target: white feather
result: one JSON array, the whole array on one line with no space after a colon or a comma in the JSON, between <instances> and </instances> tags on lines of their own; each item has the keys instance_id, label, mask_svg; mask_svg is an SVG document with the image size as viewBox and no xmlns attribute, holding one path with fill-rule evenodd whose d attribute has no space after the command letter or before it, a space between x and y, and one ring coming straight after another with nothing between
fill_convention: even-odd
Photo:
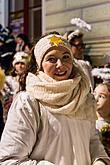
<instances>
[{"instance_id":1,"label":"white feather","mask_svg":"<svg viewBox=\"0 0 110 165\"><path fill-rule=\"evenodd\" d=\"M83 28L88 31L92 30L91 29L91 25L89 24L83 20L79 18L72 18L70 22L72 22L70 23L78 27L79 28Z\"/></svg>"}]
</instances>

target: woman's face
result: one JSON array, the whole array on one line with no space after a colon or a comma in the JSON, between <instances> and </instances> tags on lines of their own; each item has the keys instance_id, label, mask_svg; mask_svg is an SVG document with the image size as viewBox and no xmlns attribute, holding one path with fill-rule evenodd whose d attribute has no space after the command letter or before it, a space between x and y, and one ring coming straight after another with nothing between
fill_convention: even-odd
<instances>
[{"instance_id":1,"label":"woman's face","mask_svg":"<svg viewBox=\"0 0 110 165\"><path fill-rule=\"evenodd\" d=\"M23 39L22 39L19 37L16 38L16 43L20 45L24 43Z\"/></svg>"},{"instance_id":2,"label":"woman's face","mask_svg":"<svg viewBox=\"0 0 110 165\"><path fill-rule=\"evenodd\" d=\"M96 100L97 106L97 110L98 114L102 117L108 117L110 114L110 94L106 86L104 85L99 85L95 88L94 92L94 96Z\"/></svg>"},{"instance_id":3,"label":"woman's face","mask_svg":"<svg viewBox=\"0 0 110 165\"><path fill-rule=\"evenodd\" d=\"M85 48L85 44L83 43L83 39L81 38L76 38L73 42L74 43L71 43L72 48L71 46L72 52L74 57L79 60L82 59L83 59L83 55Z\"/></svg>"},{"instance_id":4,"label":"woman's face","mask_svg":"<svg viewBox=\"0 0 110 165\"><path fill-rule=\"evenodd\" d=\"M23 62L19 62L15 64L15 67L16 73L20 75L21 74L26 70L26 66Z\"/></svg>"},{"instance_id":5,"label":"woman's face","mask_svg":"<svg viewBox=\"0 0 110 165\"><path fill-rule=\"evenodd\" d=\"M46 54L43 59L42 64L42 70L48 75L54 79L58 81L65 80L69 78L73 68L73 63L69 50L63 47L53 47L55 48L51 48Z\"/></svg>"}]
</instances>

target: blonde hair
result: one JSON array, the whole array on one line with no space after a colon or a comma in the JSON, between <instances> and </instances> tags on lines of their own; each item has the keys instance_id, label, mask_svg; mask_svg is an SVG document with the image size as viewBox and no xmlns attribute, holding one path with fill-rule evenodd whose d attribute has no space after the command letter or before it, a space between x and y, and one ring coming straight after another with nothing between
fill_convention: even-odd
<instances>
[{"instance_id":1,"label":"blonde hair","mask_svg":"<svg viewBox=\"0 0 110 165\"><path fill-rule=\"evenodd\" d=\"M99 86L103 86L107 87L107 89L110 95L110 83L104 82L102 83L100 83L95 87Z\"/></svg>"},{"instance_id":2,"label":"blonde hair","mask_svg":"<svg viewBox=\"0 0 110 165\"><path fill-rule=\"evenodd\" d=\"M3 89L5 81L5 74L2 68L0 66L0 90Z\"/></svg>"}]
</instances>

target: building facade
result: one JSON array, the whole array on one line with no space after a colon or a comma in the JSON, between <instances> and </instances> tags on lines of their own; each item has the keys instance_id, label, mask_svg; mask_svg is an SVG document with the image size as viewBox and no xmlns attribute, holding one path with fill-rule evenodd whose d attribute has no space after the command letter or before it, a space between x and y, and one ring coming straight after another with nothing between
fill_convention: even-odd
<instances>
[{"instance_id":1,"label":"building facade","mask_svg":"<svg viewBox=\"0 0 110 165\"><path fill-rule=\"evenodd\" d=\"M13 34L16 35L19 33L23 33L27 34L30 38L39 38L40 35L41 37L42 31L42 1L40 0L9 0L9 25L12 29L13 30Z\"/></svg>"},{"instance_id":2,"label":"building facade","mask_svg":"<svg viewBox=\"0 0 110 165\"><path fill-rule=\"evenodd\" d=\"M3 1L5 0L0 0L0 24L5 27L8 26L8 22L9 10L8 11L9 7L8 9L9 1L7 0Z\"/></svg>"},{"instance_id":3,"label":"building facade","mask_svg":"<svg viewBox=\"0 0 110 165\"><path fill-rule=\"evenodd\" d=\"M43 34L47 32L54 31L54 30L59 32L62 34L69 30L74 30L74 26L70 23L70 20L75 17L81 18L82 19L89 23L92 27L92 31L90 32L84 32L84 39L87 44L87 48L85 52L85 54L89 55L93 63L93 65L98 65L100 66L104 64L104 54L110 54L110 4L110 0L83 0L85 1L79 0L18 0L9 0L9 20L8 24L13 27L13 30L15 34L21 32L25 32L31 38L37 39Z\"/></svg>"}]
</instances>

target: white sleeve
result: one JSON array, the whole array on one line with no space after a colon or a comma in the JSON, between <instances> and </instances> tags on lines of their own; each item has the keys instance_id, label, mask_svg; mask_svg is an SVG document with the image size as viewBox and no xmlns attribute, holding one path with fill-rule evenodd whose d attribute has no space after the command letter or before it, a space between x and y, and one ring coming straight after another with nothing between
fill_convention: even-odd
<instances>
[{"instance_id":1,"label":"white sleeve","mask_svg":"<svg viewBox=\"0 0 110 165\"><path fill-rule=\"evenodd\" d=\"M15 97L11 106L9 110L7 121L3 132L0 144L0 165L18 165L16 164L25 165L36 165L38 162L36 160L32 160L28 159L28 157L32 151L36 141L37 140L36 137L39 128L40 120L38 106L38 101L34 100L31 100L29 96L26 92L21 92Z\"/></svg>"}]
</instances>

